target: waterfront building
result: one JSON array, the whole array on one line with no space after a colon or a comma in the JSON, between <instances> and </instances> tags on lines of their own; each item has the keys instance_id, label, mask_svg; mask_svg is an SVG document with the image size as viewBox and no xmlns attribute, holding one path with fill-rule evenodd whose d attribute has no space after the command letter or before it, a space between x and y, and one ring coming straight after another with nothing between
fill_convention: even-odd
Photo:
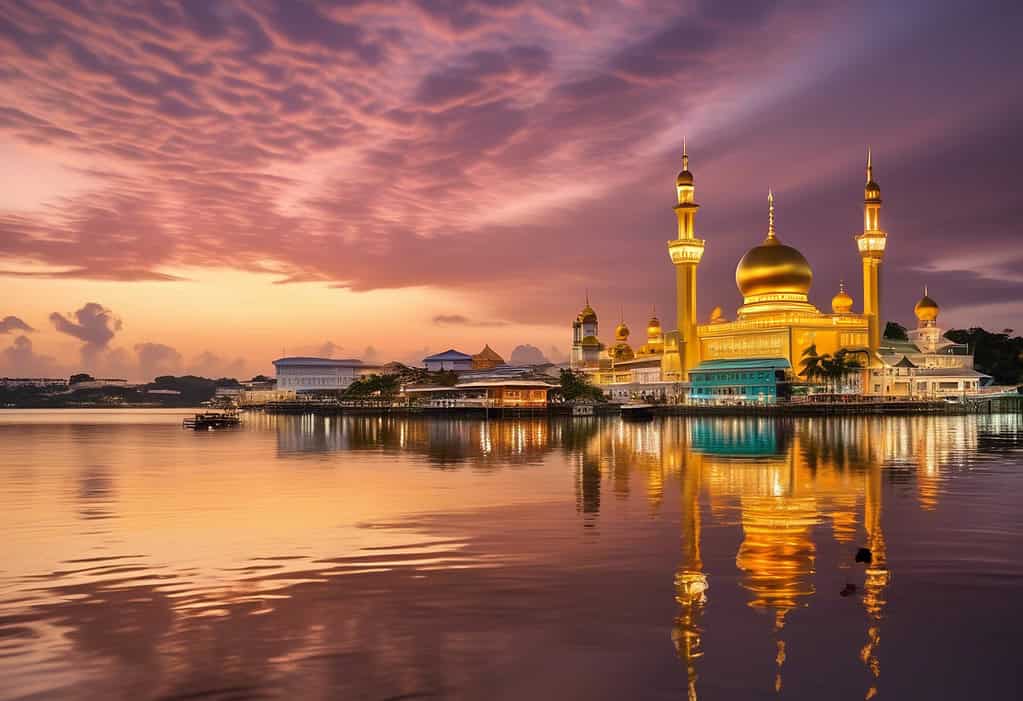
<instances>
[{"instance_id":1,"label":"waterfront building","mask_svg":"<svg viewBox=\"0 0 1023 701\"><path fill-rule=\"evenodd\" d=\"M0 379L0 387L7 388L21 388L26 387L39 388L65 389L68 385L68 380L63 378L9 378L5 377Z\"/></svg>"},{"instance_id":2,"label":"waterfront building","mask_svg":"<svg viewBox=\"0 0 1023 701\"><path fill-rule=\"evenodd\" d=\"M335 359L312 357L284 357L273 361L276 373L276 388L301 393L333 392L347 388L356 379L377 369L375 366L367 366L357 359Z\"/></svg>"},{"instance_id":3,"label":"waterfront building","mask_svg":"<svg viewBox=\"0 0 1023 701\"><path fill-rule=\"evenodd\" d=\"M925 288L924 295L914 307L918 328L908 331L906 341L884 338L876 358L877 362L869 368L865 394L914 398L926 398L963 395L977 392L991 382L991 377L974 369L972 353L966 345L956 343L946 338L944 329L938 326L940 307Z\"/></svg>"},{"instance_id":4,"label":"waterfront building","mask_svg":"<svg viewBox=\"0 0 1023 701\"><path fill-rule=\"evenodd\" d=\"M558 386L552 382L541 378L527 379L492 378L461 382L453 386L429 385L417 385L405 387L403 392L414 405L431 408L547 408L550 390Z\"/></svg>"},{"instance_id":5,"label":"waterfront building","mask_svg":"<svg viewBox=\"0 0 1023 701\"><path fill-rule=\"evenodd\" d=\"M675 179L677 236L666 245L676 273L676 331L664 331L655 315L649 322L647 343L634 352L628 342L628 327L623 320L616 329L615 341L608 349L599 341L596 314L588 301L573 323L572 368L590 373L595 383L614 399L632 399L647 394L669 397L691 389L690 382L700 384L691 394L701 401L774 401L789 394L789 387L798 381L804 352L813 347L821 357L844 351L864 368L837 383L839 393L911 397L972 392L984 384L986 376L972 370L972 358L966 348L948 341L936 324L938 305L926 295L917 305L918 327L903 346L883 338L881 273L889 236L880 226L881 194L868 151L863 206L863 230L854 236L862 277L862 304L859 311L842 281L826 312L809 301L814 271L799 249L783 243L776 224L775 195L769 191L767 234L738 261L734 279L744 301L730 321L717 306L703 324L697 318L697 273L707 242L696 235L695 181L684 146L682 169ZM785 371L785 379L761 384L760 373Z\"/></svg>"},{"instance_id":6,"label":"waterfront building","mask_svg":"<svg viewBox=\"0 0 1023 701\"><path fill-rule=\"evenodd\" d=\"M422 360L427 371L435 372L440 371L456 371L471 370L473 367L473 356L461 352L454 349L448 349L447 351L429 356Z\"/></svg>"}]
</instances>

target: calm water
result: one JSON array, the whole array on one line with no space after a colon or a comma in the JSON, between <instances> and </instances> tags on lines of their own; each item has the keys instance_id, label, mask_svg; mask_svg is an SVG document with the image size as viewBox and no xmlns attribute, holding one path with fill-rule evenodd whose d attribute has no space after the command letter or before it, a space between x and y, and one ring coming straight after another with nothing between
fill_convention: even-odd
<instances>
[{"instance_id":1,"label":"calm water","mask_svg":"<svg viewBox=\"0 0 1023 701\"><path fill-rule=\"evenodd\" d=\"M5 412L0 413L0 699L668 699L1018 698L1023 604L1023 417L1011 416L777 420L675 419L643 424L594 419L491 422L248 416L240 430L208 433L183 432L180 412ZM873 551L870 565L853 561L861 545Z\"/></svg>"}]
</instances>

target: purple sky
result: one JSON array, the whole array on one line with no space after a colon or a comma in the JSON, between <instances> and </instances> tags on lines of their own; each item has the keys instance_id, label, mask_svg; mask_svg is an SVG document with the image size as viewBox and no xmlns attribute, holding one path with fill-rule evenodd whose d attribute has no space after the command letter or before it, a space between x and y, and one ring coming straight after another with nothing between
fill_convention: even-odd
<instances>
[{"instance_id":1,"label":"purple sky","mask_svg":"<svg viewBox=\"0 0 1023 701\"><path fill-rule=\"evenodd\" d=\"M384 354L399 355L417 344L374 336L375 297L345 293L416 288L440 295L409 304L408 332L426 335L431 324L469 351L490 323L523 330L521 342L564 346L586 287L605 323L623 311L636 329L654 303L665 319L674 316L673 275L664 244L675 232L673 181L686 135L701 209L696 230L708 243L700 274L700 314L720 303L730 317L740 302L733 275L738 257L764 237L768 186L776 191L779 237L803 251L815 269L811 300L824 309L842 277L860 306L859 264L852 236L862 228L863 160L869 144L885 201L881 225L889 232L884 314L908 324L924 283L943 307L943 325L1020 326L1023 256L1020 243L1023 98L1023 15L1017 2L515 2L302 2L290 0L139 2L4 0L0 14L0 256L0 287L7 298L0 314L60 333L47 319L95 302L120 315L145 281L192 279L198 269L270 273L274 282L315 283L353 308L347 345L376 343ZM181 339L184 322L169 319L164 336L133 339L202 349ZM17 301L31 283L31 297L49 296L46 309ZM472 298L473 314L438 299ZM260 298L268 319L290 313ZM225 351L257 365L242 343ZM68 293L67 280L82 281L81 294ZM125 317L126 332L144 322Z\"/></svg>"}]
</instances>

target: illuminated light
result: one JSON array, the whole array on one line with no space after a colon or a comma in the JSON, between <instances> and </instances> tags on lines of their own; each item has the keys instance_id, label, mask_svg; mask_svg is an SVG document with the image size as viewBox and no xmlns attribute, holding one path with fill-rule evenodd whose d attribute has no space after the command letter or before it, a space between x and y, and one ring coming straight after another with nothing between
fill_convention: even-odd
<instances>
[{"instance_id":1,"label":"illuminated light","mask_svg":"<svg viewBox=\"0 0 1023 701\"><path fill-rule=\"evenodd\" d=\"M668 242L669 254L673 264L699 263L703 256L705 245L705 241L698 239L679 239Z\"/></svg>"}]
</instances>

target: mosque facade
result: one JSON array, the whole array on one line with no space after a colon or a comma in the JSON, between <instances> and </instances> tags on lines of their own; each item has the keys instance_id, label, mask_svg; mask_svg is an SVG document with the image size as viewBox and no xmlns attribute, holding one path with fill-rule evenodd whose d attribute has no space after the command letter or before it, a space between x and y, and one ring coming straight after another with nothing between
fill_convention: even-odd
<instances>
[{"instance_id":1,"label":"mosque facade","mask_svg":"<svg viewBox=\"0 0 1023 701\"><path fill-rule=\"evenodd\" d=\"M863 207L863 230L854 236L862 274L862 304L857 312L855 301L842 282L831 300L831 310L820 310L808 300L814 272L801 251L783 242L776 227L774 194L768 193L768 223L765 238L739 260L734 278L744 301L729 320L719 306L702 322L697 318L698 272L707 242L697 236L694 176L684 147L682 169L675 179L677 236L666 244L676 279L676 330L664 332L655 313L647 325L647 341L635 352L629 342L629 328L622 319L617 327L613 345L604 345L599 339L597 314L588 301L573 323L572 368L589 373L614 399L675 395L697 374L705 385L718 383L722 399L772 401L784 392L757 392L755 386L744 387L744 362L761 368L766 360L786 376L786 385L804 383L799 376L804 355L812 348L820 356L843 352L863 368L842 385L853 393L892 396L963 393L977 390L986 377L972 369L972 356L946 339L936 324L939 306L926 293L915 308L918 326L903 345L883 338L882 301L882 272L888 237L880 222L882 199L868 152Z\"/></svg>"}]
</instances>

